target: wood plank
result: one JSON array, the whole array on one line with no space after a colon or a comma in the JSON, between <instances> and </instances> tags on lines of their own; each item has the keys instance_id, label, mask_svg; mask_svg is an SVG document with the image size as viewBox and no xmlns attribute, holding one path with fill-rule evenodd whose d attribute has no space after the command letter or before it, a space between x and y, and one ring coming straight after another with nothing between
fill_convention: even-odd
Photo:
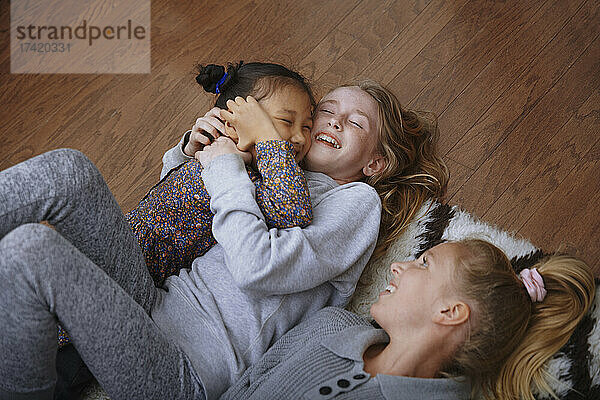
<instances>
[{"instance_id":1,"label":"wood plank","mask_svg":"<svg viewBox=\"0 0 600 400\"><path fill-rule=\"evenodd\" d=\"M357 36L353 43L318 80L336 86L348 83L358 77L370 77L370 72L364 70L371 61L385 49L392 40L398 36L398 32L402 32L407 26L418 18L417 10L411 9L407 12L405 6L399 2L388 4L383 4L379 7L371 9L367 15L369 20L360 36Z\"/></svg>"},{"instance_id":2,"label":"wood plank","mask_svg":"<svg viewBox=\"0 0 600 400\"><path fill-rule=\"evenodd\" d=\"M495 151L474 173L451 200L460 204L478 215L485 215L496 199L501 196L536 157L545 156L544 145L553 140L559 130L577 111L600 85L600 75L596 73L600 68L600 40L596 40L586 49L584 53L550 91L535 103L535 106L527 116L519 122L503 143L497 147ZM558 137L558 142L567 142L569 137ZM520 194L524 199L527 194ZM560 165L560 169L568 167Z\"/></svg>"},{"instance_id":3,"label":"wood plank","mask_svg":"<svg viewBox=\"0 0 600 400\"><path fill-rule=\"evenodd\" d=\"M94 128L100 136L105 137L105 132L100 125L122 105L131 102L131 94L143 92L140 88L153 87L154 79L163 80L168 74L158 72L150 81L144 75L77 75L73 74L63 75L25 75L30 86L22 90L32 98L22 97L20 104L7 108L6 113L14 113L10 123L5 126L6 131L20 130L22 134L14 135L4 143L7 148L17 148L12 157L0 159L0 167L4 168L31 156L63 144L56 141L56 137L62 134L56 130L67 130L68 137L82 134L80 130L70 130L68 121L77 117L72 108L76 106L76 112L86 114L85 110L92 110L97 103L107 102L108 113L103 113ZM151 27L160 30L165 26L173 26L174 22L173 18L182 23L178 18L185 10L193 5L193 0L177 4L183 9L178 13L171 9L167 9L152 14L159 21ZM179 48L167 34L153 40L153 47L160 49ZM233 2L227 7L214 9L220 15L224 22L238 14ZM181 64L188 68L194 63L179 64L172 62L168 64L153 62L153 70L168 68L170 73L182 69ZM164 53L159 49L160 59L170 60L172 52ZM44 124L40 124L40 119L32 118L32 111L44 117ZM77 140L62 142L73 147L78 145ZM30 90L31 86L45 87L45 91ZM208 19L204 20L195 19L203 25L207 25ZM54 84L44 84L44 80L50 80ZM150 89L149 95L157 94ZM27 104L27 108L20 107L23 103ZM245 3L240 0L239 4L243 7ZM70 105L66 110L64 104ZM198 35L203 31L198 29ZM43 80L40 86L39 78ZM194 38L193 32L189 37ZM62 94L57 97L57 92Z\"/></svg>"},{"instance_id":4,"label":"wood plank","mask_svg":"<svg viewBox=\"0 0 600 400\"><path fill-rule=\"evenodd\" d=\"M307 76L319 84L325 81L323 77L327 70L360 39L371 26L380 22L373 15L379 15L382 10L389 6L389 1L383 2L374 0L361 1L344 19L343 19L330 31L322 39L302 61L299 67ZM430 0L411 0L403 3L404 11L394 23L399 29L407 24L426 7ZM327 90L334 85L327 83Z\"/></svg>"},{"instance_id":5,"label":"wood plank","mask_svg":"<svg viewBox=\"0 0 600 400\"><path fill-rule=\"evenodd\" d=\"M541 148L540 152L532 157L522 173L494 203L482 218L497 223L505 229L519 231L531 215L535 213L579 163L582 155L586 154L600 139L596 133L600 131L600 90L595 91L551 140Z\"/></svg>"},{"instance_id":6,"label":"wood plank","mask_svg":"<svg viewBox=\"0 0 600 400\"><path fill-rule=\"evenodd\" d=\"M460 189L473 173L474 171L471 169L458 163L455 161L447 157L443 157L449 170L450 176L446 197L446 199L451 199L456 193Z\"/></svg>"},{"instance_id":7,"label":"wood plank","mask_svg":"<svg viewBox=\"0 0 600 400\"><path fill-rule=\"evenodd\" d=\"M155 120L154 125L164 123L172 117L174 96L179 96L184 107L201 93L193 79L193 68L196 54L187 54L187 61L182 61L185 55L171 61L158 71L155 67L151 80L142 75L99 75L109 79L105 82L89 85L84 92L67 102L68 106L52 119L41 131L27 130L34 139L28 140L21 136L13 158L0 161L11 164L54 147L66 146L85 149L91 146L90 157L103 169L103 157L110 153L113 160L121 152L136 145L137 138L148 132L147 120ZM110 147L95 154L97 146L88 145L87 132L92 132ZM231 20L235 15L248 16L238 12L234 8L227 13L220 14L222 28L237 20ZM150 116L140 120L140 109L147 109L149 98L151 104L160 104L161 100L166 104L150 112ZM120 165L109 164L106 173L111 173ZM135 123L130 119L122 120L121 116L138 117ZM161 150L156 149L155 161L160 159ZM161 126L150 126L151 131L157 131ZM139 127L139 131L130 130L130 125ZM198 42L211 44L215 41L205 40ZM124 144L119 142L118 137L128 142ZM219 26L218 20L213 20L214 26ZM168 60L171 53L162 56ZM235 53L235 46L231 46L231 51ZM230 32L231 37L236 33Z\"/></svg>"},{"instance_id":8,"label":"wood plank","mask_svg":"<svg viewBox=\"0 0 600 400\"><path fill-rule=\"evenodd\" d=\"M30 142L36 142L40 135L48 134L49 126L74 99L81 98L82 92L90 85L106 84L114 79L111 75L87 75L58 74L54 75L39 75L35 76L27 75L14 79L14 84L7 85L14 89L14 94L5 92L0 100L5 107L2 111L0 117L3 122L2 149L10 149L15 153L10 156L0 157L0 168L3 169L34 154L40 154L34 150L26 151L21 147ZM86 97L89 103L92 99ZM21 86L20 82L27 82Z\"/></svg>"},{"instance_id":9,"label":"wood plank","mask_svg":"<svg viewBox=\"0 0 600 400\"><path fill-rule=\"evenodd\" d=\"M348 2L336 4L325 2L321 3L317 6L311 0L303 0L292 2L257 2L256 8L232 29L232 24L226 27L235 34L231 42L234 46L243 45L238 47L239 58L250 61L273 61L272 56L278 47L285 46L287 41L296 35L291 32L297 24L311 25L316 23L316 21L307 22L307 9L315 9L320 10L321 18L329 13L333 18L342 17L347 11L353 7L354 2ZM311 41L304 43L298 42L301 48L305 46L307 53L312 47ZM315 28L311 30L315 34L319 31ZM300 32L299 35L306 35L308 32Z\"/></svg>"},{"instance_id":10,"label":"wood plank","mask_svg":"<svg viewBox=\"0 0 600 400\"><path fill-rule=\"evenodd\" d=\"M531 67L532 60L539 54L546 44L551 41L578 9L583 5L583 1L571 1L556 0L546 3L529 19L522 26L511 34L511 42L494 57L491 61L448 106L439 116L440 124L448 127L441 141L440 147L444 153L449 151L465 134L481 116L518 77L527 67Z\"/></svg>"},{"instance_id":11,"label":"wood plank","mask_svg":"<svg viewBox=\"0 0 600 400\"><path fill-rule=\"evenodd\" d=\"M322 78L325 73L364 33L369 26L378 22L372 19L373 10L387 5L387 2L367 0L368 1L362 1L353 9L351 13L337 24L333 30L328 33L302 61L300 68L309 77L315 81L325 81ZM402 21L409 21L417 15L426 7L430 0L423 1L413 0L407 3L403 2L405 7L405 11L402 16L402 20L398 24L408 23Z\"/></svg>"},{"instance_id":12,"label":"wood plank","mask_svg":"<svg viewBox=\"0 0 600 400\"><path fill-rule=\"evenodd\" d=\"M397 75L387 86L407 105L427 84L433 80L446 64L450 62L463 47L491 20L497 19L506 3L502 2L492 2L485 0L477 0L467 3L417 55Z\"/></svg>"},{"instance_id":13,"label":"wood plank","mask_svg":"<svg viewBox=\"0 0 600 400\"><path fill-rule=\"evenodd\" d=\"M600 276L600 247L597 242L600 235L600 182L597 175L600 168L600 141L597 141L593 148L586 154L581 157L575 168L571 172L517 233L529 238L534 242L542 245L545 249L553 250L563 246L575 250L575 254L582 258L595 270L596 276Z\"/></svg>"},{"instance_id":14,"label":"wood plank","mask_svg":"<svg viewBox=\"0 0 600 400\"><path fill-rule=\"evenodd\" d=\"M447 153L451 158L464 165L475 169L494 152L496 148L527 115L536 105L549 89L553 86L570 67L573 63L594 40L600 31L600 25L596 22L600 17L600 8L596 2L588 1L576 13L556 36L532 62L524 73L520 75L454 147Z\"/></svg>"},{"instance_id":15,"label":"wood plank","mask_svg":"<svg viewBox=\"0 0 600 400\"><path fill-rule=\"evenodd\" d=\"M463 0L450 1L432 0L417 17L412 20L408 26L397 34L393 41L367 65L363 74L385 85L389 83L431 40L460 10L467 1Z\"/></svg>"},{"instance_id":16,"label":"wood plank","mask_svg":"<svg viewBox=\"0 0 600 400\"><path fill-rule=\"evenodd\" d=\"M341 2L311 2L306 6L298 9L295 15L282 20L287 24L280 31L286 31L286 35L277 35L271 40L275 41L272 52L266 58L281 63L306 74L304 67L306 55L311 54L321 41L335 30L341 28L335 24L324 24L323 16L327 16L330 21L342 21L341 27L343 31L345 21L352 15L357 16L357 11L374 6L375 1L363 1L356 0ZM363 24L359 24L356 30L360 30ZM312 79L313 76L306 75ZM367 16L361 15L364 19Z\"/></svg>"},{"instance_id":17,"label":"wood plank","mask_svg":"<svg viewBox=\"0 0 600 400\"><path fill-rule=\"evenodd\" d=\"M409 102L409 106L419 108L426 108L439 115L455 97L459 95L464 89L512 38L512 36L519 27L531 18L543 3L536 1L525 1L521 2L510 2L497 17L487 23L472 39L440 72L428 85Z\"/></svg>"},{"instance_id":18,"label":"wood plank","mask_svg":"<svg viewBox=\"0 0 600 400\"><path fill-rule=\"evenodd\" d=\"M6 77L5 75L10 73L10 2L6 1L0 1L0 85Z\"/></svg>"}]
</instances>

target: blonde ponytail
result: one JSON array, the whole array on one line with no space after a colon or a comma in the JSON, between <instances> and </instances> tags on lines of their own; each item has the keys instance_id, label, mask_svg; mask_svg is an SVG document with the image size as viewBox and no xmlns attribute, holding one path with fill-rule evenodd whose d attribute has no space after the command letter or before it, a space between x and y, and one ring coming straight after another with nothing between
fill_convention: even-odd
<instances>
[{"instance_id":1,"label":"blonde ponytail","mask_svg":"<svg viewBox=\"0 0 600 400\"><path fill-rule=\"evenodd\" d=\"M579 322L592 304L595 291L595 284L592 270L582 261L573 257L562 255L551 256L537 263L535 267L542 276L547 294L543 301L534 303L504 253L492 244L481 240L467 240L459 242L465 253L456 269L454 285L460 294L464 295L474 312L470 335L443 372L447 375L467 375L474 384L475 392L480 392L486 399L522 399L533 400L532 387L554 395L548 383L550 376L545 369L545 364L570 338Z\"/></svg>"},{"instance_id":2,"label":"blonde ponytail","mask_svg":"<svg viewBox=\"0 0 600 400\"><path fill-rule=\"evenodd\" d=\"M548 293L543 302L533 304L532 314L524 337L507 360L498 377L494 391L496 396L501 395L508 398L534 400L530 389L532 384L537 389L555 396L548 383L549 376L544 368L544 364L567 342L581 319L593 302L594 294L594 281L592 272L585 262L571 256L552 256L535 266L543 277L545 287Z\"/></svg>"}]
</instances>

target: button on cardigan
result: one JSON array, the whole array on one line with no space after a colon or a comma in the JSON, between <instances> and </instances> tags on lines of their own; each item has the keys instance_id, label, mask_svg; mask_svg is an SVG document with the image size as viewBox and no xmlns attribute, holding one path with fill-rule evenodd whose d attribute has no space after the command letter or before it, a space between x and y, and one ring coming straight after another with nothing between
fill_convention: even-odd
<instances>
[{"instance_id":1,"label":"button on cardigan","mask_svg":"<svg viewBox=\"0 0 600 400\"><path fill-rule=\"evenodd\" d=\"M470 398L470 385L462 378L451 379L447 378L429 379L384 375L371 376L363 370L362 354L372 344L389 342L389 338L383 330L374 328L367 320L343 309L329 307L322 310L287 333L253 366L247 370L240 380L223 395L221 399L252 399L257 400L280 399L371 399L376 400L411 399L456 400Z\"/></svg>"}]
</instances>

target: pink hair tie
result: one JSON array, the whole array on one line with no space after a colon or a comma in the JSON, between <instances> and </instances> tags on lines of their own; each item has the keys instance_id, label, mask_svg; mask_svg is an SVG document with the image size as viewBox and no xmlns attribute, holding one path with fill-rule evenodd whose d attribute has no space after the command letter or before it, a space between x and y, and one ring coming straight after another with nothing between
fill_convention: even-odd
<instances>
[{"instance_id":1,"label":"pink hair tie","mask_svg":"<svg viewBox=\"0 0 600 400\"><path fill-rule=\"evenodd\" d=\"M539 302L543 301L547 293L546 289L544 287L544 283L542 277L539 273L536 268L531 269L523 269L519 274L524 285L530 297L533 302Z\"/></svg>"}]
</instances>

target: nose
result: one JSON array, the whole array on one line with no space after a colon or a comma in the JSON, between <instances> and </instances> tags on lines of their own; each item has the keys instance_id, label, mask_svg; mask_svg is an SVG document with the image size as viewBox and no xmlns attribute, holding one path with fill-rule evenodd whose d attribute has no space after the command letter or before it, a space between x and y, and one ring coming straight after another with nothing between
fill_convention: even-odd
<instances>
[{"instance_id":1,"label":"nose","mask_svg":"<svg viewBox=\"0 0 600 400\"><path fill-rule=\"evenodd\" d=\"M306 140L305 136L302 131L302 129L298 129L300 130L295 130L291 138L290 139L291 143L298 146L302 146L306 144Z\"/></svg>"},{"instance_id":2,"label":"nose","mask_svg":"<svg viewBox=\"0 0 600 400\"><path fill-rule=\"evenodd\" d=\"M341 129L341 125L337 119L333 117L328 121L328 125L334 129L336 130L340 130Z\"/></svg>"},{"instance_id":3,"label":"nose","mask_svg":"<svg viewBox=\"0 0 600 400\"><path fill-rule=\"evenodd\" d=\"M390 268L393 274L399 274L403 272L406 268L406 263L400 262L395 262L391 264Z\"/></svg>"}]
</instances>

